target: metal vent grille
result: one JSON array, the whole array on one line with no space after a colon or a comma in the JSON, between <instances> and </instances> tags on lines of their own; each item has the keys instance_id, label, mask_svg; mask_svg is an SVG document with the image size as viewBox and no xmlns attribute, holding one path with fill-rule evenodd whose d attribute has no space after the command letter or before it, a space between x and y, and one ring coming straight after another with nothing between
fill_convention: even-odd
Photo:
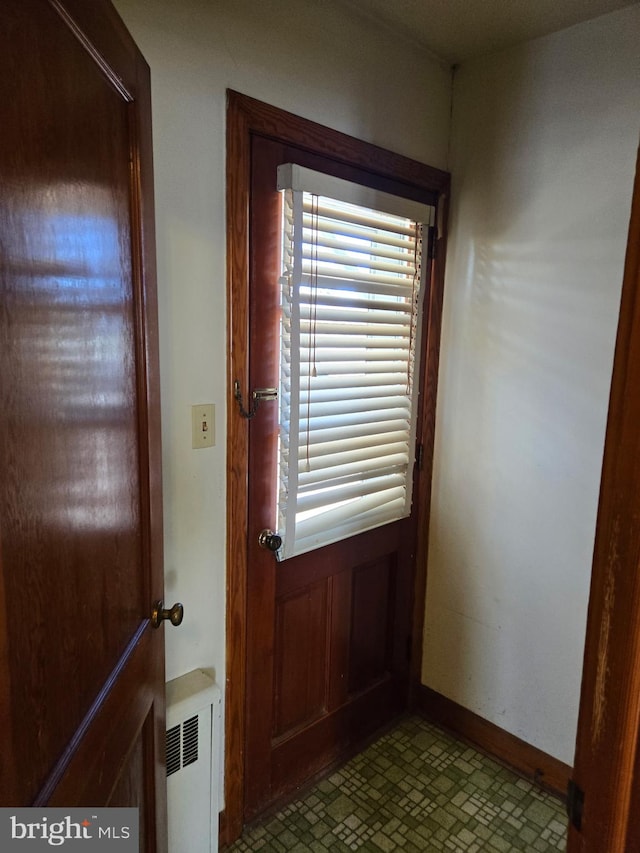
<instances>
[{"instance_id":1,"label":"metal vent grille","mask_svg":"<svg viewBox=\"0 0 640 853\"><path fill-rule=\"evenodd\" d=\"M166 773L167 777L198 760L199 718L196 714L182 723L174 726L166 731Z\"/></svg>"},{"instance_id":2,"label":"metal vent grille","mask_svg":"<svg viewBox=\"0 0 640 853\"><path fill-rule=\"evenodd\" d=\"M194 716L183 723L183 767L193 763L198 760L198 716Z\"/></svg>"},{"instance_id":3,"label":"metal vent grille","mask_svg":"<svg viewBox=\"0 0 640 853\"><path fill-rule=\"evenodd\" d=\"M180 735L181 726L179 724L166 731L166 774L169 776L179 770L181 766Z\"/></svg>"}]
</instances>

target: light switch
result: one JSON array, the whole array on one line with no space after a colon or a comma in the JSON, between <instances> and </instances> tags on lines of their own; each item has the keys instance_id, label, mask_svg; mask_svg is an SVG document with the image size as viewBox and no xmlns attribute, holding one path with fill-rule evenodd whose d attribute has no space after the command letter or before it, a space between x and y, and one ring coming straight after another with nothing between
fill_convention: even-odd
<instances>
[{"instance_id":1,"label":"light switch","mask_svg":"<svg viewBox=\"0 0 640 853\"><path fill-rule=\"evenodd\" d=\"M214 413L215 409L214 404L203 404L192 406L192 448L199 449L213 446L215 443L215 428Z\"/></svg>"}]
</instances>

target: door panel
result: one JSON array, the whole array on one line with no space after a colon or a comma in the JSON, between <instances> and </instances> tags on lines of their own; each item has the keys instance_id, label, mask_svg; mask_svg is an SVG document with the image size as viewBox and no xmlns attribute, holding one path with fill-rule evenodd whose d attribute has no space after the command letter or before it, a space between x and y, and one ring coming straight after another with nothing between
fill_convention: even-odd
<instances>
[{"instance_id":1,"label":"door panel","mask_svg":"<svg viewBox=\"0 0 640 853\"><path fill-rule=\"evenodd\" d=\"M144 735L146 730L145 728L135 741L127 761L109 801L109 807L144 806L139 796L143 789L144 769ZM144 818L143 812L140 817L142 822Z\"/></svg>"},{"instance_id":2,"label":"door panel","mask_svg":"<svg viewBox=\"0 0 640 853\"><path fill-rule=\"evenodd\" d=\"M277 564L273 555L257 544L260 530L275 527L275 507L278 424L277 403L262 403L249 426L249 488L247 648L247 762L245 780L245 819L250 820L280 797L300 785L406 706L408 686L407 644L410 630L415 520L414 516ZM250 224L250 388L278 386L279 320L280 198L276 188L277 165L292 162L354 181L372 182L371 174L257 135L252 138Z\"/></svg>"},{"instance_id":3,"label":"door panel","mask_svg":"<svg viewBox=\"0 0 640 853\"><path fill-rule=\"evenodd\" d=\"M406 708L405 686L402 681L389 678L378 683L374 689L363 691L340 705L337 709L320 717L313 725L305 727L291 737L272 744L271 761L271 795L274 801L291 794L293 785L299 786L332 763L342 759L368 736Z\"/></svg>"},{"instance_id":4,"label":"door panel","mask_svg":"<svg viewBox=\"0 0 640 853\"><path fill-rule=\"evenodd\" d=\"M324 712L327 706L327 694L326 675L329 632L328 592L329 582L325 580L302 589L282 599L276 599L276 636L275 645L274 738L284 737L295 729L316 719Z\"/></svg>"},{"instance_id":5,"label":"door panel","mask_svg":"<svg viewBox=\"0 0 640 853\"><path fill-rule=\"evenodd\" d=\"M151 793L147 791L147 768L149 760L149 754L153 751L154 723L151 713L145 721L143 728L132 746L130 753L108 802L108 807L138 807L139 823L140 850L153 850L154 826L154 817L153 810L148 808L153 799Z\"/></svg>"},{"instance_id":6,"label":"door panel","mask_svg":"<svg viewBox=\"0 0 640 853\"><path fill-rule=\"evenodd\" d=\"M386 676L393 669L392 654L395 622L394 605L395 601L396 563L395 554L381 558L378 562L358 567L352 571L352 603L349 663L349 694L357 693L367 688Z\"/></svg>"},{"instance_id":7,"label":"door panel","mask_svg":"<svg viewBox=\"0 0 640 853\"><path fill-rule=\"evenodd\" d=\"M160 761L163 703L163 631L152 632L148 621L154 599L162 597L157 368L155 317L148 69L110 5L99 1L84 15L83 4L19 0L4 4L0 68L2 126L0 164L2 171L0 289L0 554L4 592L2 674L9 682L6 737L19 761L2 767L1 804L106 804L117 788L147 719L153 747L142 751L141 795L152 809L156 760Z\"/></svg>"}]
</instances>

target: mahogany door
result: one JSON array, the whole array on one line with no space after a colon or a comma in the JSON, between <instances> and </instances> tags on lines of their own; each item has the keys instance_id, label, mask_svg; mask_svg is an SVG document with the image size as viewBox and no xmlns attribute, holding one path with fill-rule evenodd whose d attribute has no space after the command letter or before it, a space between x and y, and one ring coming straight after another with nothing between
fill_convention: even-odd
<instances>
[{"instance_id":1,"label":"mahogany door","mask_svg":"<svg viewBox=\"0 0 640 853\"><path fill-rule=\"evenodd\" d=\"M278 403L263 401L249 425L249 475L246 751L245 786L245 821L250 819L321 770L405 708L407 703L415 527L415 515L280 563L257 542L261 530L274 527L278 428ZM354 181L375 183L376 176L295 146L254 135L251 144L250 245L249 389L278 387L279 329L280 195L276 188L277 165L292 162ZM385 189L401 194L403 189L386 182Z\"/></svg>"},{"instance_id":2,"label":"mahogany door","mask_svg":"<svg viewBox=\"0 0 640 853\"><path fill-rule=\"evenodd\" d=\"M147 66L111 5L103 0L5 0L0 13L0 563L0 805L139 805L143 850L165 850L164 695L163 630L153 630L150 620L153 604L162 598L160 455L149 78Z\"/></svg>"}]
</instances>

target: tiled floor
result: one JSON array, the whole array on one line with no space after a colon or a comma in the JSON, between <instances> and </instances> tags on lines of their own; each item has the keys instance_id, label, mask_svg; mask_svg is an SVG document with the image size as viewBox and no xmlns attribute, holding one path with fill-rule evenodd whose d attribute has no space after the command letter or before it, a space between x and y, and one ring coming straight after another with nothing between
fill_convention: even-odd
<instances>
[{"instance_id":1,"label":"tiled floor","mask_svg":"<svg viewBox=\"0 0 640 853\"><path fill-rule=\"evenodd\" d=\"M552 851L565 850L566 820L562 803L480 753L419 718L409 717L337 772L321 782L306 795L249 832L229 849L237 853L248 851L294 851L298 853L333 853L395 851L451 851L457 853L505 853L509 851Z\"/></svg>"}]
</instances>

